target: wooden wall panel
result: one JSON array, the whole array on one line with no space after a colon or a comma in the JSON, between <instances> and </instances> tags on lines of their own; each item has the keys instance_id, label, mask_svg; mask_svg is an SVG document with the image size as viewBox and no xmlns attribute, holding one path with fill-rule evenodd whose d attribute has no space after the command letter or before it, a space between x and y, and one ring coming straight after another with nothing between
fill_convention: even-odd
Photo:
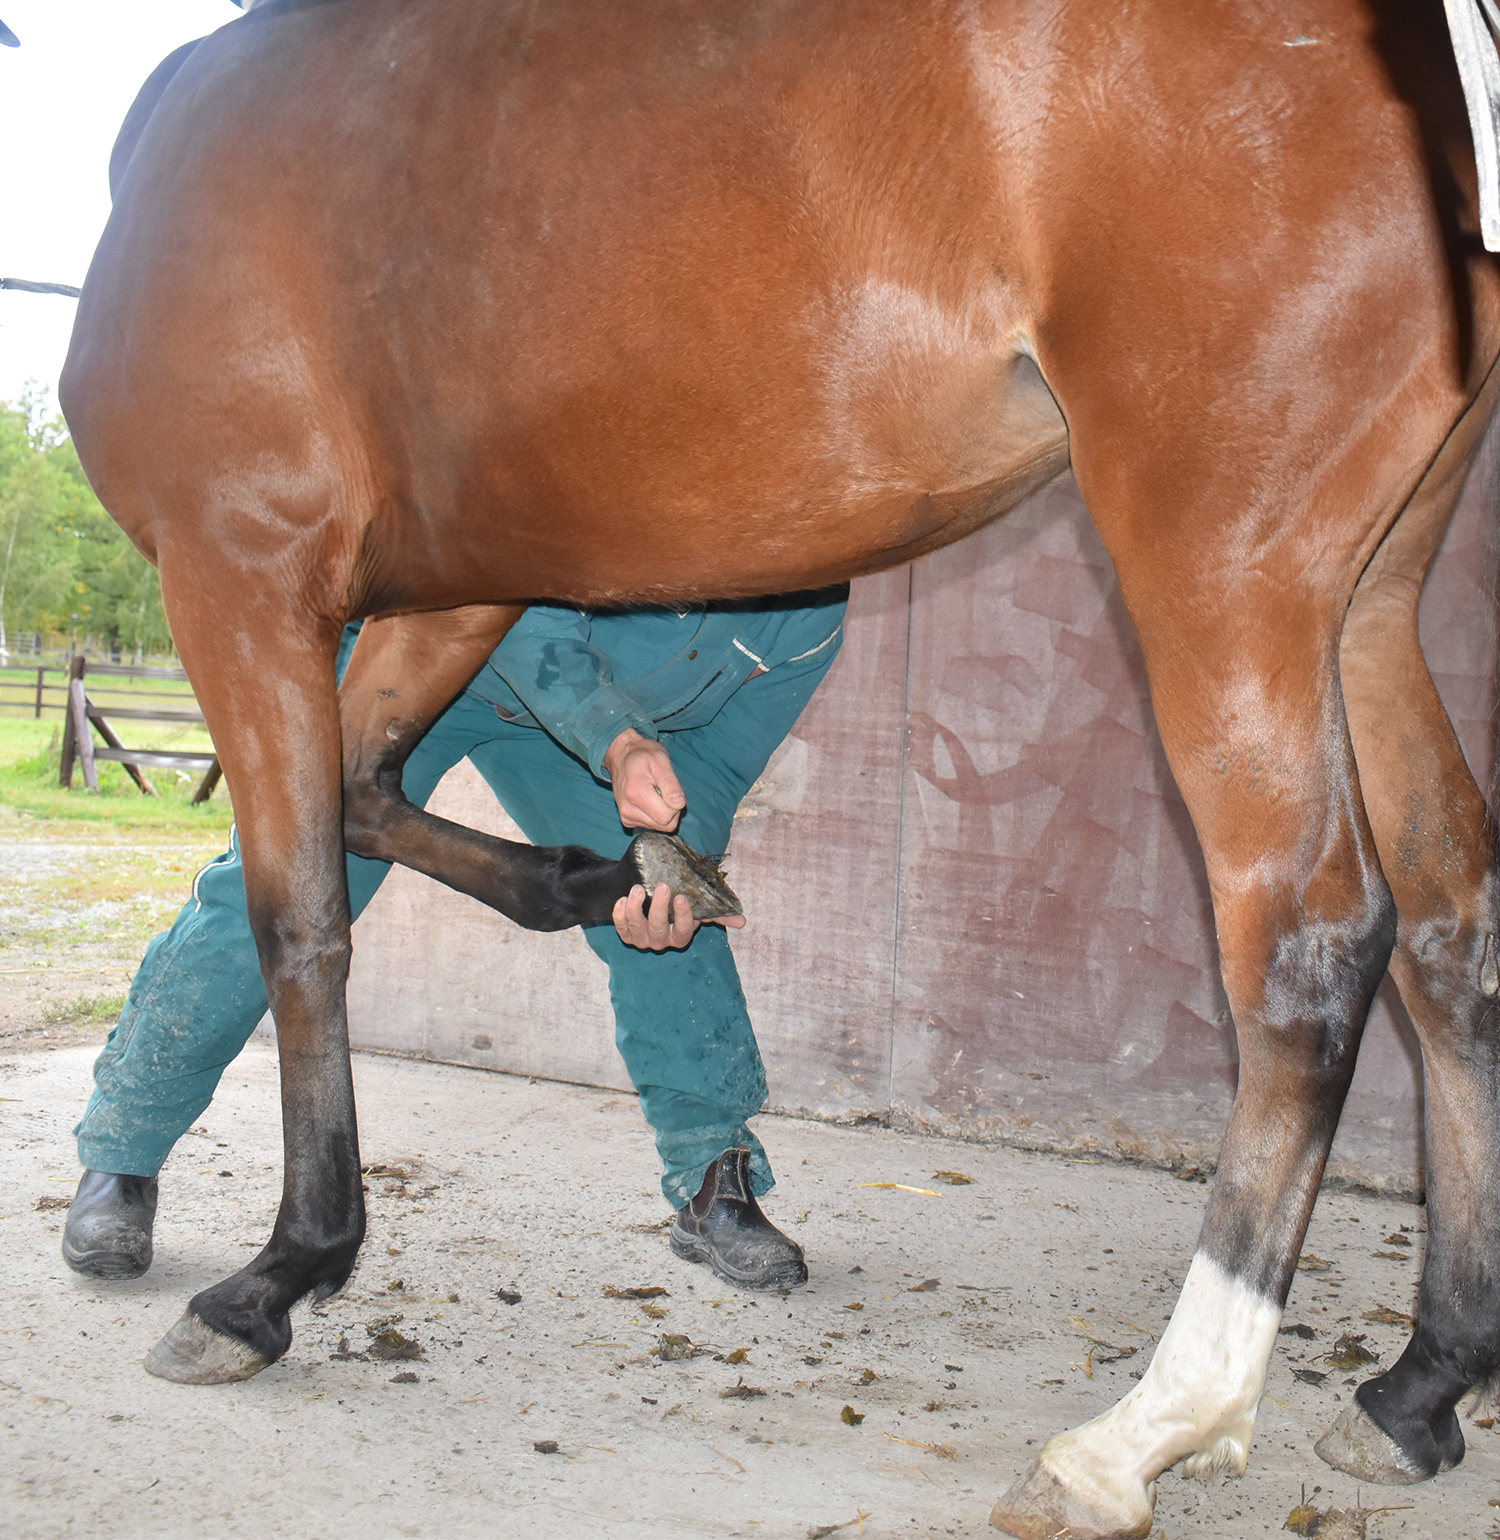
<instances>
[{"instance_id":1,"label":"wooden wall panel","mask_svg":"<svg viewBox=\"0 0 1500 1540\"><path fill-rule=\"evenodd\" d=\"M849 609L846 642L825 686L775 756L737 816L728 869L752 923L732 940L767 1067L772 1106L833 1114L883 1104L888 1093L905 655L907 643L909 568L862 581ZM599 1085L629 1086L613 1042L605 972L577 933L534 935L417 873L397 868L356 925L350 988L351 1041L357 1046ZM430 805L435 813L507 838L523 839L467 762L446 776Z\"/></svg>"},{"instance_id":2,"label":"wooden wall panel","mask_svg":"<svg viewBox=\"0 0 1500 1540\"><path fill-rule=\"evenodd\" d=\"M921 563L914 588L894 1059L893 1103L937 1127L1157 1156L1211 1141L1234 1083L1232 1037L1213 965L1212 926L1201 858L1153 728L1142 664L1107 561L1070 477L1065 478L977 537Z\"/></svg>"},{"instance_id":3,"label":"wooden wall panel","mask_svg":"<svg viewBox=\"0 0 1500 1540\"><path fill-rule=\"evenodd\" d=\"M889 1093L905 665L908 638L910 567L860 581L852 594L843 646L829 676L743 806L735 825L729 872L751 922L732 943L766 1064L771 1107L831 1114L886 1107Z\"/></svg>"}]
</instances>

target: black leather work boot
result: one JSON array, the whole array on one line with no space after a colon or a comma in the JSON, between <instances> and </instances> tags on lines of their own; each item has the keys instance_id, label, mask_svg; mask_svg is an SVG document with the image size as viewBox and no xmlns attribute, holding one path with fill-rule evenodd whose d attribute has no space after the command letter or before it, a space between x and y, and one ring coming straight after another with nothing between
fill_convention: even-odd
<instances>
[{"instance_id":1,"label":"black leather work boot","mask_svg":"<svg viewBox=\"0 0 1500 1540\"><path fill-rule=\"evenodd\" d=\"M153 1258L152 1234L158 1198L157 1178L85 1170L69 1209L62 1240L63 1259L76 1272L97 1278L120 1279L139 1277L147 1271Z\"/></svg>"},{"instance_id":2,"label":"black leather work boot","mask_svg":"<svg viewBox=\"0 0 1500 1540\"><path fill-rule=\"evenodd\" d=\"M750 1187L750 1149L742 1145L729 1149L709 1166L698 1195L678 1212L670 1233L670 1245L675 1254L685 1259L710 1265L715 1275L742 1288L757 1290L789 1289L807 1283L808 1273L802 1248L767 1221Z\"/></svg>"}]
</instances>

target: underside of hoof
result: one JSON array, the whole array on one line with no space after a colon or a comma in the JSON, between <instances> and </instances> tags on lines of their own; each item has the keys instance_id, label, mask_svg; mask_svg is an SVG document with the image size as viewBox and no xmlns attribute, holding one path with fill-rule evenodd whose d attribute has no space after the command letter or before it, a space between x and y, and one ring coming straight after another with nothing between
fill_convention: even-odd
<instances>
[{"instance_id":1,"label":"underside of hoof","mask_svg":"<svg viewBox=\"0 0 1500 1540\"><path fill-rule=\"evenodd\" d=\"M698 853L675 836L644 830L633 842L631 850L642 884L649 896L659 884L665 883L672 892L684 894L689 900L693 918L700 921L742 914L742 905L724 878L716 860Z\"/></svg>"},{"instance_id":2,"label":"underside of hoof","mask_svg":"<svg viewBox=\"0 0 1500 1540\"><path fill-rule=\"evenodd\" d=\"M1345 1409L1332 1427L1315 1445L1315 1452L1330 1466L1364 1481L1382 1485L1410 1485L1429 1478L1355 1401Z\"/></svg>"},{"instance_id":3,"label":"underside of hoof","mask_svg":"<svg viewBox=\"0 0 1500 1540\"><path fill-rule=\"evenodd\" d=\"M219 1384L248 1379L267 1366L268 1360L249 1345L214 1330L190 1312L183 1315L152 1348L144 1360L144 1369L153 1375L176 1383L200 1385Z\"/></svg>"},{"instance_id":4,"label":"underside of hoof","mask_svg":"<svg viewBox=\"0 0 1500 1540\"><path fill-rule=\"evenodd\" d=\"M1038 1460L1027 1474L1003 1495L991 1513L991 1524L1019 1540L1144 1540L1149 1535L1154 1504L1154 1488L1147 1488L1144 1517L1102 1513L1062 1485Z\"/></svg>"}]
</instances>

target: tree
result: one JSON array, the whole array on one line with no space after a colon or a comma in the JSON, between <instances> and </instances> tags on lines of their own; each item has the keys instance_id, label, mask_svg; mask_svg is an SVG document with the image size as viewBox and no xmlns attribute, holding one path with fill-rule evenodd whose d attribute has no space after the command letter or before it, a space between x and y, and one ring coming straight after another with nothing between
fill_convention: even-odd
<instances>
[{"instance_id":1,"label":"tree","mask_svg":"<svg viewBox=\"0 0 1500 1540\"><path fill-rule=\"evenodd\" d=\"M73 614L103 646L132 651L138 656L171 647L157 575L108 516L89 487L61 416L46 413L43 397L29 390L18 404L0 404L0 662L4 662L10 636L19 631L69 632Z\"/></svg>"}]
</instances>

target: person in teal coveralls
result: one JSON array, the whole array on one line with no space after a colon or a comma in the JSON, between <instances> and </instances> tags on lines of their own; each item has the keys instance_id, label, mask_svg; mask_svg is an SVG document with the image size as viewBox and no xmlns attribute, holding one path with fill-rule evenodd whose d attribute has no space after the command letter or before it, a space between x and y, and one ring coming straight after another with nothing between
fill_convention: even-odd
<instances>
[{"instance_id":1,"label":"person in teal coveralls","mask_svg":"<svg viewBox=\"0 0 1500 1540\"><path fill-rule=\"evenodd\" d=\"M403 769L404 795L423 806L447 770L467 755L527 837L537 845L577 844L618 859L639 827L674 831L700 852L727 850L735 808L793 725L839 649L847 586L790 599L698 608L596 613L532 606L414 750ZM655 1137L663 1168L662 1191L678 1213L671 1232L672 1248L745 1288L778 1288L806 1281L802 1250L770 1225L754 1200L774 1183L765 1151L746 1123L766 1098L764 1071L727 937L719 924L698 929L681 897L670 907L664 888L647 897L639 887L615 906L615 925L585 927L584 938L608 968L618 1047ZM173 927L152 941L95 1069L96 1088L76 1132L83 1173L64 1233L64 1257L75 1270L99 1277L136 1277L150 1266L158 1171L172 1147L209 1104L222 1073L254 1031L268 1004L248 920L237 842L202 870ZM347 873L353 915L367 906L390 866L350 854ZM339 659L341 670L355 636L351 626Z\"/></svg>"}]
</instances>

